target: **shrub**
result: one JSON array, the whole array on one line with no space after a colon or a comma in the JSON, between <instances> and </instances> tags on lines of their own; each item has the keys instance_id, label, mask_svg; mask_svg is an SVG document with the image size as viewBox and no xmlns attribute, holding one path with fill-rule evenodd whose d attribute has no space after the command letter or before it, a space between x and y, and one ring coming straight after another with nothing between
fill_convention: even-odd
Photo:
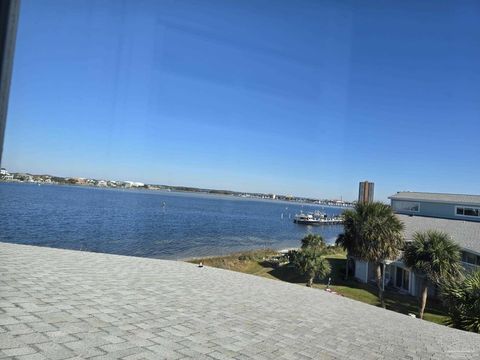
<instances>
[{"instance_id":1,"label":"shrub","mask_svg":"<svg viewBox=\"0 0 480 360\"><path fill-rule=\"evenodd\" d=\"M307 286L311 287L315 278L323 278L331 272L329 261L325 257L325 253L326 245L322 237L318 235L308 235L302 239L302 243L301 250L297 252L293 257L293 262L300 273L308 278L307 282Z\"/></svg>"},{"instance_id":2,"label":"shrub","mask_svg":"<svg viewBox=\"0 0 480 360\"><path fill-rule=\"evenodd\" d=\"M443 285L442 290L442 296L447 307L448 311L449 319L447 323L453 327L473 332L480 333L480 270L466 276L463 280L457 281L452 281Z\"/></svg>"}]
</instances>

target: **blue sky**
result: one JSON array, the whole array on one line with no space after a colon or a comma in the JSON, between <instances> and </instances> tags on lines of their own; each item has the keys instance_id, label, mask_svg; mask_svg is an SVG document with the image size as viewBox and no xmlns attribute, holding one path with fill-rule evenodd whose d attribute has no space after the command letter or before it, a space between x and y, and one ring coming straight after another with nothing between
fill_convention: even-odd
<instances>
[{"instance_id":1,"label":"blue sky","mask_svg":"<svg viewBox=\"0 0 480 360\"><path fill-rule=\"evenodd\" d=\"M261 0L147 1L22 0L4 152L3 166L13 171L138 181L155 183L336 198L356 199L359 181L366 179L376 182L376 198L382 200L399 190L480 193L478 157L480 144L480 3L475 1L265 1Z\"/></svg>"}]
</instances>

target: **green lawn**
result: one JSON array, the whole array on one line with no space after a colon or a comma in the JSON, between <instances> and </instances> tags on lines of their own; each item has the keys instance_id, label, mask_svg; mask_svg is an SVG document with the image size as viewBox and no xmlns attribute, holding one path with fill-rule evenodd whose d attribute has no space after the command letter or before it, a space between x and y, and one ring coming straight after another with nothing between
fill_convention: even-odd
<instances>
[{"instance_id":1,"label":"green lawn","mask_svg":"<svg viewBox=\"0 0 480 360\"><path fill-rule=\"evenodd\" d=\"M276 253L272 250L261 250L229 255L228 256L207 258L202 260L205 266L217 267L283 281L305 285L305 279L297 274L293 267L286 265L280 266L275 268L269 263L262 260ZM353 280L344 281L344 272L346 261L345 254L340 253L328 256L332 270L330 276L332 278L330 288L343 296L372 305L380 306L378 299L378 292L376 286L369 284L363 284ZM412 313L418 314L418 299L412 296L399 293L395 291L385 291L385 301L387 309L405 314ZM440 303L429 298L423 319L437 323L442 324L446 318L445 312ZM314 288L325 289L327 281L315 281ZM200 259L190 261L197 264Z\"/></svg>"}]
</instances>

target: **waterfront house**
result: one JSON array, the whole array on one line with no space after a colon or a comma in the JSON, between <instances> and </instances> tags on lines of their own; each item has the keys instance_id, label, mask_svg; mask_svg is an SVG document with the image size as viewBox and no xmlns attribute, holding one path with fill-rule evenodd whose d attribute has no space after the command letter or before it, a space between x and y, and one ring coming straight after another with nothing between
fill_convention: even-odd
<instances>
[{"instance_id":1,"label":"waterfront house","mask_svg":"<svg viewBox=\"0 0 480 360\"><path fill-rule=\"evenodd\" d=\"M99 180L98 182L97 180L97 186L102 187L106 187L107 185L107 181L103 180Z\"/></svg>"},{"instance_id":2,"label":"waterfront house","mask_svg":"<svg viewBox=\"0 0 480 360\"><path fill-rule=\"evenodd\" d=\"M0 171L0 179L6 181L12 181L14 178L14 176L8 172L5 168L1 168Z\"/></svg>"},{"instance_id":3,"label":"waterfront house","mask_svg":"<svg viewBox=\"0 0 480 360\"><path fill-rule=\"evenodd\" d=\"M414 233L430 230L437 230L447 233L460 247L462 251L462 266L468 271L480 269L480 195L468 195L410 192L400 192L390 197L392 209L405 225L404 234L406 242L412 241ZM384 282L385 286L391 286L412 295L418 295L420 291L421 281L418 281L417 276L405 266L401 259L385 261ZM375 275L375 265L356 258L354 262L355 267L354 272L357 279L364 283L374 281ZM436 288L432 285L429 289L429 295L436 295Z\"/></svg>"},{"instance_id":4,"label":"waterfront house","mask_svg":"<svg viewBox=\"0 0 480 360\"><path fill-rule=\"evenodd\" d=\"M14 176L8 172L5 168L1 168L0 171L0 179L6 181L12 181L14 178Z\"/></svg>"},{"instance_id":5,"label":"waterfront house","mask_svg":"<svg viewBox=\"0 0 480 360\"><path fill-rule=\"evenodd\" d=\"M29 174L25 173L14 173L14 179L25 182L33 182L33 176Z\"/></svg>"},{"instance_id":6,"label":"waterfront house","mask_svg":"<svg viewBox=\"0 0 480 360\"><path fill-rule=\"evenodd\" d=\"M84 185L87 184L87 180L86 178L78 177L80 178L75 178L76 184L80 185Z\"/></svg>"}]
</instances>

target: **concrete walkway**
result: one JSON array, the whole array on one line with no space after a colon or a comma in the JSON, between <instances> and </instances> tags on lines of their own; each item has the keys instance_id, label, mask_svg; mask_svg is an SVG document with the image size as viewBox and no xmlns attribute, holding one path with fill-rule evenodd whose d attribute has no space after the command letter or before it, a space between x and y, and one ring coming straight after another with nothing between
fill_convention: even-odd
<instances>
[{"instance_id":1,"label":"concrete walkway","mask_svg":"<svg viewBox=\"0 0 480 360\"><path fill-rule=\"evenodd\" d=\"M105 359L175 359L184 358L207 359L335 359L480 359L480 335L455 330L343 298L323 291L218 269L197 267L188 263L80 252L0 243L0 358L23 359L57 359L80 358Z\"/></svg>"}]
</instances>

